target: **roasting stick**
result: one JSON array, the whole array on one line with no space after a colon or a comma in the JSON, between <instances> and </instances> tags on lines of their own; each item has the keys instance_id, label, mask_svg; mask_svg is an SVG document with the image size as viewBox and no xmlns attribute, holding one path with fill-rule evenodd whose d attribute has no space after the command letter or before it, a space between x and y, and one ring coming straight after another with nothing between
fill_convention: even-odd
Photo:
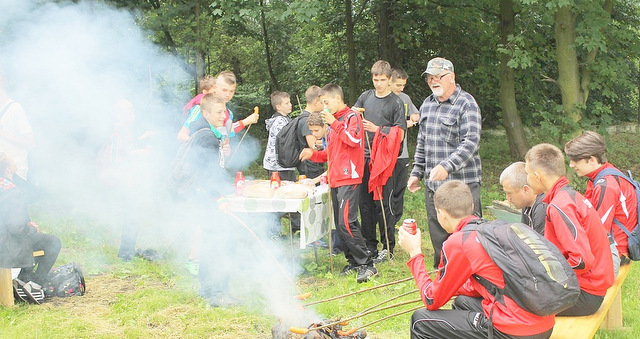
<instances>
[{"instance_id":1,"label":"roasting stick","mask_svg":"<svg viewBox=\"0 0 640 339\"><path fill-rule=\"evenodd\" d=\"M316 304L322 303L339 299L357 294L368 291L380 288L385 287L404 282L414 279L413 278L412 276L406 278L395 281L364 289L337 296L322 300L311 302L304 305L303 306L305 307L310 306ZM433 272L429 272L427 273L431 273Z\"/></svg>"},{"instance_id":2,"label":"roasting stick","mask_svg":"<svg viewBox=\"0 0 640 339\"><path fill-rule=\"evenodd\" d=\"M241 138L238 144L236 145L234 153L233 153L229 159L228 163L230 163L231 164L233 159L234 159L237 152L238 151L241 144L247 134L249 130L253 124L250 124L246 129ZM259 108L260 107L256 106L254 108L254 113L259 114Z\"/></svg>"},{"instance_id":3,"label":"roasting stick","mask_svg":"<svg viewBox=\"0 0 640 339\"><path fill-rule=\"evenodd\" d=\"M356 331L364 328L387 319L407 313L412 312L419 309L424 308L424 305L421 305L405 310L389 315L368 323L359 327L354 329L354 328L350 329L347 333L353 333Z\"/></svg>"},{"instance_id":4,"label":"roasting stick","mask_svg":"<svg viewBox=\"0 0 640 339\"><path fill-rule=\"evenodd\" d=\"M295 289L299 295L295 297L299 299L308 294L303 294L302 292L289 276L282 266L267 247L260 239L251 228L247 225L239 218L235 215L229 211L227 211L227 214L234 218L239 223L247 230L248 230L263 248L266 252L276 264L279 269L284 276Z\"/></svg>"},{"instance_id":5,"label":"roasting stick","mask_svg":"<svg viewBox=\"0 0 640 339\"><path fill-rule=\"evenodd\" d=\"M421 298L411 300L398 303L390 305L360 313L353 316L320 326L306 329L306 333L301 334L305 334L311 331L316 331L325 328L334 326L338 324L347 322L354 319L362 317L366 315L388 309L418 302L422 302ZM295 333L299 333L300 329L293 327L289 330ZM419 306L423 308L423 305Z\"/></svg>"},{"instance_id":6,"label":"roasting stick","mask_svg":"<svg viewBox=\"0 0 640 339\"><path fill-rule=\"evenodd\" d=\"M418 292L418 289L413 289L415 290L412 290L390 298L363 310L362 311L357 314L359 314L363 313L382 305L388 302L398 299L407 295L412 294Z\"/></svg>"}]
</instances>

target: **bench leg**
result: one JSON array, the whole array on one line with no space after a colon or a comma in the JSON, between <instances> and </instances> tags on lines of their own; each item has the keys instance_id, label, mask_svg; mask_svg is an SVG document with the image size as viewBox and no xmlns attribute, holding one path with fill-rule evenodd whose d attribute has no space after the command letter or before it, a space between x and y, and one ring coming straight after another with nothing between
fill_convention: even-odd
<instances>
[{"instance_id":1,"label":"bench leg","mask_svg":"<svg viewBox=\"0 0 640 339\"><path fill-rule=\"evenodd\" d=\"M7 268L0 268L0 304L5 307L10 307L14 306L14 300L13 293L12 280L11 269Z\"/></svg>"},{"instance_id":2,"label":"bench leg","mask_svg":"<svg viewBox=\"0 0 640 339\"><path fill-rule=\"evenodd\" d=\"M619 287L615 297L615 298L601 325L601 329L612 330L616 330L623 329L623 320L621 298L621 290Z\"/></svg>"}]
</instances>

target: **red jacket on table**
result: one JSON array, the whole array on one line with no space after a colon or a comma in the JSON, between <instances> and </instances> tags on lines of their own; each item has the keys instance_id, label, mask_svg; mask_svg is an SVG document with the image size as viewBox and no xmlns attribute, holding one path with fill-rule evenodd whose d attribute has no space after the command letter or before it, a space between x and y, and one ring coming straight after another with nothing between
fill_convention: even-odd
<instances>
[{"instance_id":1,"label":"red jacket on table","mask_svg":"<svg viewBox=\"0 0 640 339\"><path fill-rule=\"evenodd\" d=\"M548 203L545 230L544 236L559 248L575 272L581 289L593 295L604 296L607 290L614 282L613 264L609 240L597 212L589 200L569 186L567 178L562 176L549 191L543 201Z\"/></svg>"},{"instance_id":2,"label":"red jacket on table","mask_svg":"<svg viewBox=\"0 0 640 339\"><path fill-rule=\"evenodd\" d=\"M491 259L477 239L476 231L470 231L465 238L466 231L459 231L471 221L478 217L470 216L461 221L450 236L443 244L441 260L435 280L431 279L425 268L424 259L422 254L414 256L409 260L408 265L413 275L426 308L430 310L436 310L448 302L454 295L464 295L474 297L483 297L482 306L485 317L489 318L493 307L492 321L495 328L504 333L519 336L533 335L545 332L552 328L555 322L555 315L545 316L538 316L523 309L507 296L503 296L505 303L496 302L494 296L472 276L477 275L486 279L500 288L504 288L503 272Z\"/></svg>"},{"instance_id":3,"label":"red jacket on table","mask_svg":"<svg viewBox=\"0 0 640 339\"><path fill-rule=\"evenodd\" d=\"M612 229L620 256L624 255L628 256L628 244L627 235L613 221L614 218L621 222L630 232L635 229L637 222L637 200L634 186L626 180L610 175L605 176L597 182L593 182L600 171L606 168L616 168L606 161L601 167L586 175L588 179L585 196L595 207L607 232L611 233Z\"/></svg>"},{"instance_id":4,"label":"red jacket on table","mask_svg":"<svg viewBox=\"0 0 640 339\"><path fill-rule=\"evenodd\" d=\"M360 115L347 106L334 114L336 120L331 125L331 129L327 137L328 144L326 149L321 151L314 151L310 159L312 161L321 163L329 160L329 183L332 188L351 185L361 184L364 168L363 122Z\"/></svg>"},{"instance_id":5,"label":"red jacket on table","mask_svg":"<svg viewBox=\"0 0 640 339\"><path fill-rule=\"evenodd\" d=\"M381 126L376 133L371 147L370 162L369 164L370 176L368 184L369 193L373 192L373 196L374 200L380 200L381 189L392 175L396 164L402 142L403 129L398 126Z\"/></svg>"}]
</instances>

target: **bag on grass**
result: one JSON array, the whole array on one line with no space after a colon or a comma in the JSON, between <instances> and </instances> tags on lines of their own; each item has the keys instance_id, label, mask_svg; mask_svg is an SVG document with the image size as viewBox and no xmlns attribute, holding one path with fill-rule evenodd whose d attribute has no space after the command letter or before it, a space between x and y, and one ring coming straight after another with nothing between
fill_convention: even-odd
<instances>
[{"instance_id":1,"label":"bag on grass","mask_svg":"<svg viewBox=\"0 0 640 339\"><path fill-rule=\"evenodd\" d=\"M504 304L503 295L507 296L528 312L541 316L556 314L574 305L580 295L580 288L575 273L558 248L552 243L529 227L521 223L510 223L500 220L488 222L479 219L479 222L471 223L462 229L466 233L475 230L481 244L489 256L503 272L505 287L501 289L487 280L477 275L473 277L479 282L495 297L496 301Z\"/></svg>"},{"instance_id":2,"label":"bag on grass","mask_svg":"<svg viewBox=\"0 0 640 339\"><path fill-rule=\"evenodd\" d=\"M48 276L48 280L44 289L46 298L57 296L60 297L81 296L85 293L86 287L84 276L79 265L73 262L52 269Z\"/></svg>"},{"instance_id":3,"label":"bag on grass","mask_svg":"<svg viewBox=\"0 0 640 339\"><path fill-rule=\"evenodd\" d=\"M640 223L640 217L636 222L636 226L634 230L630 231L618 220L614 217L613 222L628 236L628 250L630 259L636 261L640 260L640 227L638 226ZM612 175L618 178L622 178L634 186L636 194L636 206L640 207L640 183L634 179L630 171L628 171L628 176L616 169L612 168L605 168L599 172L593 182L595 183L607 175Z\"/></svg>"}]
</instances>

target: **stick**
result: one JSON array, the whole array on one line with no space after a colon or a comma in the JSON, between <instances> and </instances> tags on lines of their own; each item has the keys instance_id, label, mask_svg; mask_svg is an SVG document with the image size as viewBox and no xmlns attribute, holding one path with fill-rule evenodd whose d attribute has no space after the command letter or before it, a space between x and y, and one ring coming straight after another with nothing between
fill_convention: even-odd
<instances>
[{"instance_id":1,"label":"stick","mask_svg":"<svg viewBox=\"0 0 640 339\"><path fill-rule=\"evenodd\" d=\"M266 252L276 264L281 271L281 272L289 282L295 289L299 295L302 294L301 290L295 284L281 265L271 252L255 233L254 234L253 230L240 219L228 210L227 214L231 216L246 229L247 229L263 248Z\"/></svg>"},{"instance_id":2,"label":"stick","mask_svg":"<svg viewBox=\"0 0 640 339\"><path fill-rule=\"evenodd\" d=\"M396 307L414 303L418 302L422 302L421 298L403 302L390 305L376 309L361 313L354 315L354 316L343 319L327 324L317 327L308 329L310 331L314 331L328 327L334 326L343 322L349 321L366 315L384 310ZM425 306L421 305L420 308ZM371 324L366 324L369 325Z\"/></svg>"},{"instance_id":3,"label":"stick","mask_svg":"<svg viewBox=\"0 0 640 339\"><path fill-rule=\"evenodd\" d=\"M418 289L414 289L414 290L409 291L393 297L378 303L370 307L363 310L359 313L357 314L360 314L375 308L386 303L400 298L413 293L418 292Z\"/></svg>"},{"instance_id":4,"label":"stick","mask_svg":"<svg viewBox=\"0 0 640 339\"><path fill-rule=\"evenodd\" d=\"M402 311L389 315L386 316L366 324L361 326L358 328L356 328L356 332L358 330L374 324L393 317L400 315L420 309L424 307L425 306L421 305L419 306Z\"/></svg>"},{"instance_id":5,"label":"stick","mask_svg":"<svg viewBox=\"0 0 640 339\"><path fill-rule=\"evenodd\" d=\"M246 129L241 138L239 142L236 146L236 148L234 152L231 156L229 160L230 165L232 162L232 161L237 153L242 142L253 124L250 124ZM259 115L259 108L260 107L256 106L254 108L254 113L258 113Z\"/></svg>"},{"instance_id":6,"label":"stick","mask_svg":"<svg viewBox=\"0 0 640 339\"><path fill-rule=\"evenodd\" d=\"M338 296L332 297L327 299L316 301L302 305L305 307L316 304L322 303L339 299L357 294L368 291L381 288L408 281L413 279L413 276L405 278L399 280L364 289L357 291L352 292ZM432 272L427 272L430 273L434 273Z\"/></svg>"}]
</instances>

